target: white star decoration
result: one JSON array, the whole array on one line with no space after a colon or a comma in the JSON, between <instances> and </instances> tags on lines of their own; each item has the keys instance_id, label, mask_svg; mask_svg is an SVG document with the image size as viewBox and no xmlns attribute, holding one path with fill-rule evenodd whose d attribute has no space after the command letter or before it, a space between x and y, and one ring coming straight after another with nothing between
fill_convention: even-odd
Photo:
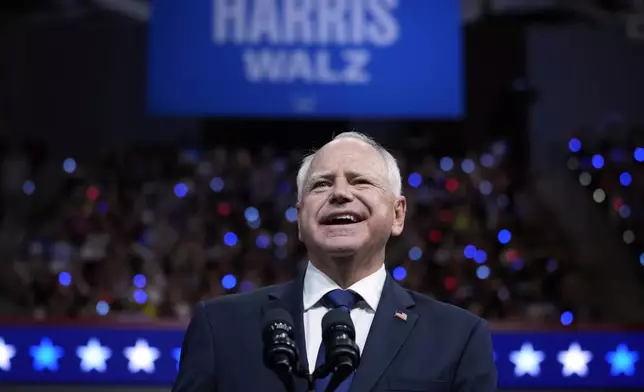
<instances>
[{"instance_id":1,"label":"white star decoration","mask_svg":"<svg viewBox=\"0 0 644 392\"><path fill-rule=\"evenodd\" d=\"M146 340L142 339L138 339L133 347L128 347L124 350L124 354L129 360L128 368L131 373L136 373L140 371L145 371L146 373L150 373L154 372L155 368L154 362L159 358L160 354L159 350L154 347L150 347Z\"/></svg>"},{"instance_id":2,"label":"white star decoration","mask_svg":"<svg viewBox=\"0 0 644 392\"><path fill-rule=\"evenodd\" d=\"M77 355L81 360L80 367L83 372L89 372L93 370L100 372L106 372L106 360L111 357L111 350L107 347L101 345L99 340L95 338L90 338L86 346L79 346L76 351Z\"/></svg>"},{"instance_id":3,"label":"white star decoration","mask_svg":"<svg viewBox=\"0 0 644 392\"><path fill-rule=\"evenodd\" d=\"M516 377L520 377L527 374L534 377L538 376L540 373L540 364L545 358L545 354L540 351L535 351L531 343L524 343L521 347L519 351L514 351L510 353L510 360L515 366L514 372Z\"/></svg>"},{"instance_id":4,"label":"white star decoration","mask_svg":"<svg viewBox=\"0 0 644 392\"><path fill-rule=\"evenodd\" d=\"M11 367L11 359L15 356L16 352L15 347L11 345L5 343L5 341L0 336L0 369L6 371L10 371Z\"/></svg>"},{"instance_id":5,"label":"white star decoration","mask_svg":"<svg viewBox=\"0 0 644 392\"><path fill-rule=\"evenodd\" d=\"M568 350L559 352L558 357L558 361L563 365L562 374L565 378L575 374L583 378L588 372L588 364L592 359L592 353L589 351L583 351L578 343L573 343L569 346Z\"/></svg>"}]
</instances>

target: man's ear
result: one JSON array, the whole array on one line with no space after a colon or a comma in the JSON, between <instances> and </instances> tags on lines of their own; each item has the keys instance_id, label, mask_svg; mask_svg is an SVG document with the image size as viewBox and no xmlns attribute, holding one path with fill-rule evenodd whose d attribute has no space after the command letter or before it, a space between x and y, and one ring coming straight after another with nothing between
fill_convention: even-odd
<instances>
[{"instance_id":1,"label":"man's ear","mask_svg":"<svg viewBox=\"0 0 644 392\"><path fill-rule=\"evenodd\" d=\"M399 236L402 232L404 228L404 223L406 215L407 208L406 199L404 196L397 196L394 206L394 217L392 227L392 236Z\"/></svg>"}]
</instances>

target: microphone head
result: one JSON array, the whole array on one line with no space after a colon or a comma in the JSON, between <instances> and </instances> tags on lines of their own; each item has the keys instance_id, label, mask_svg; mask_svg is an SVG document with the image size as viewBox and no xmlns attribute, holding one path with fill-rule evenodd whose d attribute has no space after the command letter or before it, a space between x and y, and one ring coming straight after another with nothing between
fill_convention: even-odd
<instances>
[{"instance_id":1,"label":"microphone head","mask_svg":"<svg viewBox=\"0 0 644 392\"><path fill-rule=\"evenodd\" d=\"M263 323L264 339L268 339L272 337L273 332L277 329L287 333L288 335L292 337L293 325L293 319L289 312L283 309L272 309L266 312L263 319Z\"/></svg>"},{"instance_id":2,"label":"microphone head","mask_svg":"<svg viewBox=\"0 0 644 392\"><path fill-rule=\"evenodd\" d=\"M351 339L355 339L355 328L349 313L338 309L333 309L325 314L322 320L322 330L324 335L327 331L338 328L341 328L351 336Z\"/></svg>"},{"instance_id":3,"label":"microphone head","mask_svg":"<svg viewBox=\"0 0 644 392\"><path fill-rule=\"evenodd\" d=\"M266 312L264 316L262 333L264 345L263 354L265 365L277 374L281 378L290 376L297 367L299 356L295 341L293 339L293 320L291 315L286 311L282 309L273 309Z\"/></svg>"},{"instance_id":4,"label":"microphone head","mask_svg":"<svg viewBox=\"0 0 644 392\"><path fill-rule=\"evenodd\" d=\"M355 327L348 312L339 309L335 309L326 313L322 321L322 329L324 346L326 351L325 356L325 372L333 372L334 374L331 381L336 387L353 372L357 369L360 363L360 352L359 348L355 342Z\"/></svg>"}]
</instances>

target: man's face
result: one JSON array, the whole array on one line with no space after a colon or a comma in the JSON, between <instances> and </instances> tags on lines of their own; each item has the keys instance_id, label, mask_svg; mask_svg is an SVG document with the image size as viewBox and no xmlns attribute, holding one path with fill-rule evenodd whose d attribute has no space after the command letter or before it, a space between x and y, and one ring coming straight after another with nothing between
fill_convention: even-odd
<instances>
[{"instance_id":1,"label":"man's face","mask_svg":"<svg viewBox=\"0 0 644 392\"><path fill-rule=\"evenodd\" d=\"M381 155L371 146L359 140L351 139L339 139L329 143L316 153L302 190L302 197L298 205L298 223L300 239L304 242L310 252L323 254L333 257L348 257L357 254L373 254L383 250L389 237L393 235L398 235L403 231L406 203L404 196L397 197L393 194L388 180L386 165Z\"/></svg>"}]
</instances>

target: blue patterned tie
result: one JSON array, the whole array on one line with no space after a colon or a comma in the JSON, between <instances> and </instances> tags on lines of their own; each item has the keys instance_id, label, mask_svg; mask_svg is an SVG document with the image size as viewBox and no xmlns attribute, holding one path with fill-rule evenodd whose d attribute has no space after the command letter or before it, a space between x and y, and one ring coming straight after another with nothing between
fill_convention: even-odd
<instances>
[{"instance_id":1,"label":"blue patterned tie","mask_svg":"<svg viewBox=\"0 0 644 392\"><path fill-rule=\"evenodd\" d=\"M360 298L358 294L352 291L348 291L337 289L326 294L323 299L324 304L333 309L339 309L348 313L355 305ZM324 392L331 380L332 374L331 374L324 378L316 380L315 385L315 392ZM349 377L342 382L336 389L336 392L347 392L350 388L354 373L352 373ZM316 363L316 368L324 364L325 358L325 352L324 343L322 342L318 352Z\"/></svg>"}]
</instances>

